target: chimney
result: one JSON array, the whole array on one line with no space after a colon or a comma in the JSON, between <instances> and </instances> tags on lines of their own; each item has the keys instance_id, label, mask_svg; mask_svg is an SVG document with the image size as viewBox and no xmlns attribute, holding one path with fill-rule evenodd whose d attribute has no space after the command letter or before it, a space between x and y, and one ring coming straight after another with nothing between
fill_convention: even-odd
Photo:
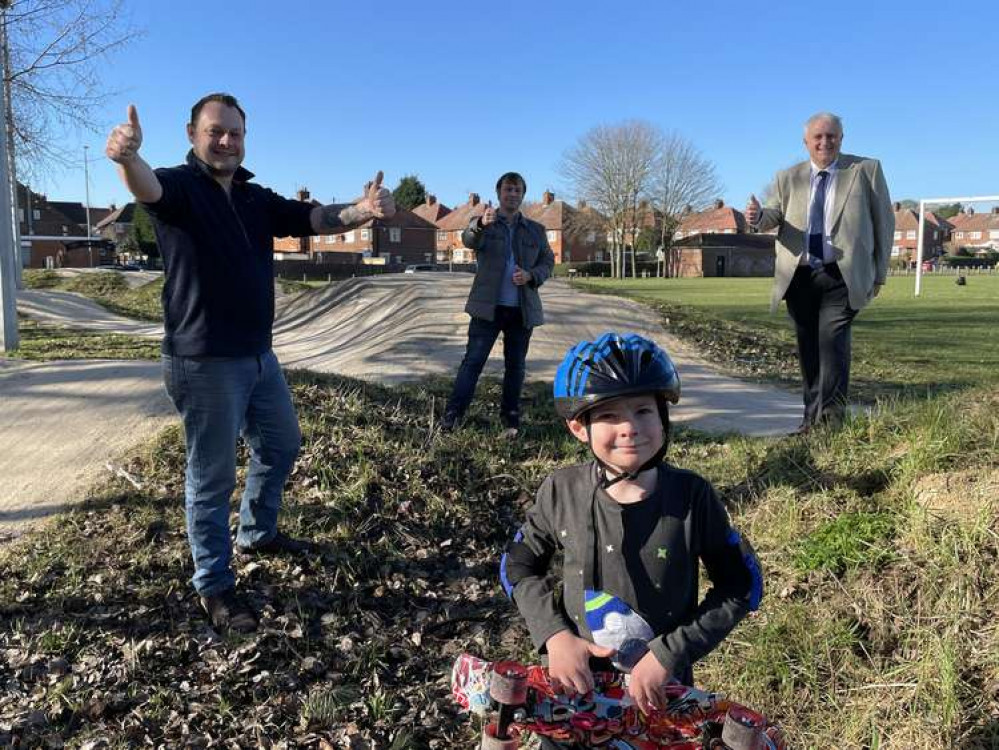
<instances>
[{"instance_id":1,"label":"chimney","mask_svg":"<svg viewBox=\"0 0 999 750\"><path fill-rule=\"evenodd\" d=\"M426 195L426 204L429 206L433 206L437 204L437 199L435 195Z\"/></svg>"},{"instance_id":2,"label":"chimney","mask_svg":"<svg viewBox=\"0 0 999 750\"><path fill-rule=\"evenodd\" d=\"M468 203L468 205L473 207L479 205L480 201L480 196L476 193L470 193Z\"/></svg>"},{"instance_id":3,"label":"chimney","mask_svg":"<svg viewBox=\"0 0 999 750\"><path fill-rule=\"evenodd\" d=\"M578 202L578 208L582 210L587 208L587 203L585 200L581 199Z\"/></svg>"},{"instance_id":4,"label":"chimney","mask_svg":"<svg viewBox=\"0 0 999 750\"><path fill-rule=\"evenodd\" d=\"M724 202L723 200L719 198L720 199L715 199L714 204L714 208L717 209L724 207Z\"/></svg>"},{"instance_id":5,"label":"chimney","mask_svg":"<svg viewBox=\"0 0 999 750\"><path fill-rule=\"evenodd\" d=\"M688 215L693 212L693 208L692 204L684 204L681 214L684 215Z\"/></svg>"},{"instance_id":6,"label":"chimney","mask_svg":"<svg viewBox=\"0 0 999 750\"><path fill-rule=\"evenodd\" d=\"M971 206L970 206L966 208L965 213L970 216L970 215L974 215L975 211L973 207Z\"/></svg>"},{"instance_id":7,"label":"chimney","mask_svg":"<svg viewBox=\"0 0 999 750\"><path fill-rule=\"evenodd\" d=\"M110 214L114 212L118 209L117 208L115 203L111 203L109 209Z\"/></svg>"},{"instance_id":8,"label":"chimney","mask_svg":"<svg viewBox=\"0 0 999 750\"><path fill-rule=\"evenodd\" d=\"M545 190L542 196L542 204L545 206L551 205L554 199L554 193L548 190Z\"/></svg>"},{"instance_id":9,"label":"chimney","mask_svg":"<svg viewBox=\"0 0 999 750\"><path fill-rule=\"evenodd\" d=\"M993 206L991 209L991 213L994 215L999 214L999 206Z\"/></svg>"},{"instance_id":10,"label":"chimney","mask_svg":"<svg viewBox=\"0 0 999 750\"><path fill-rule=\"evenodd\" d=\"M304 202L308 202L310 198L310 194L307 188L303 186L297 192L297 200Z\"/></svg>"}]
</instances>

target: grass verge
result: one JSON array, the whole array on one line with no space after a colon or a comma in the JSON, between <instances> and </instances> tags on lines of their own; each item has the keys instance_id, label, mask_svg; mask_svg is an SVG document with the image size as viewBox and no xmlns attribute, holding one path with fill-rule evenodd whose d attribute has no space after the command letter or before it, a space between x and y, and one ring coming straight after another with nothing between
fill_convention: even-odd
<instances>
[{"instance_id":1,"label":"grass verge","mask_svg":"<svg viewBox=\"0 0 999 750\"><path fill-rule=\"evenodd\" d=\"M160 342L148 338L41 324L28 318L21 317L18 323L20 340L18 349L9 352L4 355L14 359L42 361L73 359L123 359L127 360L144 359L157 360L160 356Z\"/></svg>"},{"instance_id":2,"label":"grass verge","mask_svg":"<svg viewBox=\"0 0 999 750\"><path fill-rule=\"evenodd\" d=\"M914 297L914 277L891 277L880 296L859 314L853 325L853 362L850 390L858 400L872 403L881 398L897 396L908 397L974 388L984 384L999 385L999 334L993 322L999 318L999 275L969 276L967 286L955 286L954 277L927 275L919 298ZM655 307L665 319L665 328L694 343L707 357L739 374L797 384L799 379L793 332L782 304L776 315L768 314L771 279L749 278L622 279L588 279L572 282L584 290L632 297Z\"/></svg>"},{"instance_id":3,"label":"grass verge","mask_svg":"<svg viewBox=\"0 0 999 750\"><path fill-rule=\"evenodd\" d=\"M24 285L30 289L53 289L78 293L90 298L110 311L133 319L149 321L162 321L161 297L163 285L163 277L134 288L129 286L124 275L116 271L104 271L62 276L53 270L25 270Z\"/></svg>"},{"instance_id":4,"label":"grass verge","mask_svg":"<svg viewBox=\"0 0 999 750\"><path fill-rule=\"evenodd\" d=\"M557 421L545 386L532 386L526 393L529 422L519 442L504 442L485 405L499 402L498 383L485 381L466 428L444 436L431 429L450 385L440 379L395 389L333 377L293 372L290 378L305 437L301 456L287 489L282 528L320 541L324 550L308 560L235 558L239 582L263 613L263 629L251 637L221 639L208 629L188 582L191 567L183 520L183 445L178 429L170 428L132 457L125 467L138 486L114 477L97 487L85 507L0 551L0 744L16 736L23 746L79 746L113 737L114 746L430 748L473 747L475 734L467 718L458 716L447 690L447 671L456 653L470 649L490 658L531 658L526 632L497 584L498 555L546 472L585 455ZM697 669L698 680L779 718L798 749L982 750L999 740L999 540L999 395L988 389L898 405L835 431L782 439L715 438L680 430L672 445L672 462L702 472L718 486L738 526L756 546L763 562L768 592L761 609Z\"/></svg>"}]
</instances>

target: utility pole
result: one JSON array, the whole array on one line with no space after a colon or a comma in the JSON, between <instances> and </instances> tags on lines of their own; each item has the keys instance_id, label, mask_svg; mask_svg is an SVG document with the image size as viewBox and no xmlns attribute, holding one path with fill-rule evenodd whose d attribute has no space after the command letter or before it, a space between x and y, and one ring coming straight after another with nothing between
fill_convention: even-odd
<instances>
[{"instance_id":1,"label":"utility pole","mask_svg":"<svg viewBox=\"0 0 999 750\"><path fill-rule=\"evenodd\" d=\"M7 118L9 89L7 83L6 66L4 66L3 84L0 88L3 114L0 118L0 190L0 353L17 349L19 344L16 308L17 264L19 249L15 243L16 224L13 220L15 210L13 205L9 166L8 139L11 125ZM7 13L11 0L0 0L0 49L7 50Z\"/></svg>"}]
</instances>

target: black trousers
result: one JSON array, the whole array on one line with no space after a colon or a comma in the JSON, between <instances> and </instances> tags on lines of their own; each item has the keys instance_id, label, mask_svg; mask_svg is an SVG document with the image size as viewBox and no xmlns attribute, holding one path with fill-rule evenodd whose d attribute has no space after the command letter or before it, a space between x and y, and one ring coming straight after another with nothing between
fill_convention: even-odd
<instances>
[{"instance_id":1,"label":"black trousers","mask_svg":"<svg viewBox=\"0 0 999 750\"><path fill-rule=\"evenodd\" d=\"M803 425L810 426L827 422L840 423L845 416L848 394L851 358L851 326L857 311L850 307L848 291L837 264L829 264L818 268L799 266L785 295L788 311L795 327L803 387L804 412Z\"/></svg>"}]
</instances>

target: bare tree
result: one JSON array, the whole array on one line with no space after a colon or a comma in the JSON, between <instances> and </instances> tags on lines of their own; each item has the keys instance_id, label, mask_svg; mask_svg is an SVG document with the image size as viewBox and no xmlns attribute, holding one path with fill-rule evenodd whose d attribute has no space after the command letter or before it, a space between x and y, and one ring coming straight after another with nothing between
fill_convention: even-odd
<instances>
[{"instance_id":1,"label":"bare tree","mask_svg":"<svg viewBox=\"0 0 999 750\"><path fill-rule=\"evenodd\" d=\"M664 254L664 269L670 277L679 274L680 254L672 241L685 213L702 209L723 190L713 163L702 155L693 144L678 133L672 132L663 135L661 155L655 166L652 190L659 232L660 248Z\"/></svg>"},{"instance_id":2,"label":"bare tree","mask_svg":"<svg viewBox=\"0 0 999 750\"><path fill-rule=\"evenodd\" d=\"M635 221L643 200L649 197L655 167L662 150L662 133L657 127L644 121L634 120L614 125L600 125L586 132L562 157L558 170L578 199L586 201L606 216L609 225L611 242L611 274L621 279L625 274L625 249L630 238L632 248L637 234ZM635 273L634 255L631 267Z\"/></svg>"},{"instance_id":3,"label":"bare tree","mask_svg":"<svg viewBox=\"0 0 999 750\"><path fill-rule=\"evenodd\" d=\"M66 137L81 130L98 131L97 110L111 94L102 78L102 66L110 55L134 39L137 33L125 17L123 0L6 0L2 19L8 46L3 52L3 81L9 92L7 117L9 146L21 175L34 178L54 167L76 165L80 159L74 148L66 146L77 139Z\"/></svg>"}]
</instances>

